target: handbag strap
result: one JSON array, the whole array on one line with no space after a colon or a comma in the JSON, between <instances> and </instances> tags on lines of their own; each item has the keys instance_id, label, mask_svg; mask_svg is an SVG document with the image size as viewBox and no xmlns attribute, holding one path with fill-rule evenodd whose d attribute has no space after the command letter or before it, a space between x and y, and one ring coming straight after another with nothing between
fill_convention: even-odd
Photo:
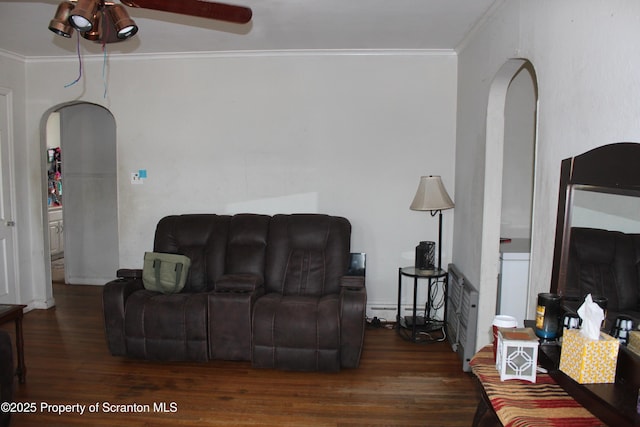
<instances>
[{"instance_id":1,"label":"handbag strap","mask_svg":"<svg viewBox=\"0 0 640 427\"><path fill-rule=\"evenodd\" d=\"M175 271L176 273L176 281L175 285L178 286L181 277L183 266L183 264L181 263L176 263Z\"/></svg>"},{"instance_id":2,"label":"handbag strap","mask_svg":"<svg viewBox=\"0 0 640 427\"><path fill-rule=\"evenodd\" d=\"M159 259L155 259L153 265L155 276L156 283L159 287L161 282L160 277L161 265L162 261ZM176 263L174 272L176 272L175 277L175 285L178 286L181 276L183 268L183 263Z\"/></svg>"},{"instance_id":3,"label":"handbag strap","mask_svg":"<svg viewBox=\"0 0 640 427\"><path fill-rule=\"evenodd\" d=\"M156 286L160 286L161 283L160 274L161 260L157 259L156 258L153 262L153 266L155 275L155 280Z\"/></svg>"}]
</instances>

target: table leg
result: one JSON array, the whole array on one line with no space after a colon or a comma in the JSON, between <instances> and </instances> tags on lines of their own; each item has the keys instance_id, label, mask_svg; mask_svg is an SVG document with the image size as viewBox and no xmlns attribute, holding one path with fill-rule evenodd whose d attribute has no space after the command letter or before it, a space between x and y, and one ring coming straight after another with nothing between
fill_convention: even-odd
<instances>
[{"instance_id":1,"label":"table leg","mask_svg":"<svg viewBox=\"0 0 640 427\"><path fill-rule=\"evenodd\" d=\"M472 427L502 427L503 425L499 420L493 409L488 407L486 402L482 397L478 405L474 417Z\"/></svg>"},{"instance_id":2,"label":"table leg","mask_svg":"<svg viewBox=\"0 0 640 427\"><path fill-rule=\"evenodd\" d=\"M413 300L413 309L412 313L413 317L412 328L412 340L416 342L417 330L417 289L418 281L417 277L414 277Z\"/></svg>"},{"instance_id":3,"label":"table leg","mask_svg":"<svg viewBox=\"0 0 640 427\"><path fill-rule=\"evenodd\" d=\"M397 303L396 324L396 329L399 331L401 327L401 301L402 283L402 279L401 268L399 268L398 273L398 298Z\"/></svg>"},{"instance_id":4,"label":"table leg","mask_svg":"<svg viewBox=\"0 0 640 427\"><path fill-rule=\"evenodd\" d=\"M17 368L16 373L21 384L25 383L26 379L26 375L27 369L25 365L24 354L24 342L23 337L22 318L22 314L16 318L15 322L16 328L16 348L18 360L18 364Z\"/></svg>"}]
</instances>

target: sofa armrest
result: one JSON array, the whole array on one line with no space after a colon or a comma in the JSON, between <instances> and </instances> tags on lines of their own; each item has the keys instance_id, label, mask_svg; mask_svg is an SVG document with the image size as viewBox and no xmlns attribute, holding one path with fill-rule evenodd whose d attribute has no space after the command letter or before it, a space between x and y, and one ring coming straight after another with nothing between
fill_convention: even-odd
<instances>
[{"instance_id":1,"label":"sofa armrest","mask_svg":"<svg viewBox=\"0 0 640 427\"><path fill-rule=\"evenodd\" d=\"M252 313L255 300L264 294L263 275L244 273L246 274L229 274L221 277L214 283L214 292L209 294L208 298L209 328L209 354L212 359L237 360L251 360L252 325Z\"/></svg>"},{"instance_id":2,"label":"sofa armrest","mask_svg":"<svg viewBox=\"0 0 640 427\"><path fill-rule=\"evenodd\" d=\"M342 288L353 289L365 289L365 276L342 276L340 279L340 285Z\"/></svg>"},{"instance_id":3,"label":"sofa armrest","mask_svg":"<svg viewBox=\"0 0 640 427\"><path fill-rule=\"evenodd\" d=\"M364 333L366 325L366 306L367 296L363 277L349 277L349 279L361 279L363 280L353 282L361 283L361 287L343 285L340 295L340 310L341 326L340 330L341 350L341 366L347 368L356 368L359 364L364 338Z\"/></svg>"},{"instance_id":4,"label":"sofa armrest","mask_svg":"<svg viewBox=\"0 0 640 427\"><path fill-rule=\"evenodd\" d=\"M262 276L253 274L247 274L231 274L223 276L216 281L214 286L215 292L252 292L261 287L262 287L264 280Z\"/></svg>"},{"instance_id":5,"label":"sofa armrest","mask_svg":"<svg viewBox=\"0 0 640 427\"><path fill-rule=\"evenodd\" d=\"M143 270L141 269L121 269L117 270L117 278L132 279L139 278L141 279L143 275Z\"/></svg>"},{"instance_id":6,"label":"sofa armrest","mask_svg":"<svg viewBox=\"0 0 640 427\"><path fill-rule=\"evenodd\" d=\"M126 355L126 349L124 329L125 309L126 301L131 294L137 291L144 289L141 278L119 278L108 283L104 286L103 293L103 312L105 323L105 329L108 346L112 355ZM118 273L123 271L119 269Z\"/></svg>"}]
</instances>

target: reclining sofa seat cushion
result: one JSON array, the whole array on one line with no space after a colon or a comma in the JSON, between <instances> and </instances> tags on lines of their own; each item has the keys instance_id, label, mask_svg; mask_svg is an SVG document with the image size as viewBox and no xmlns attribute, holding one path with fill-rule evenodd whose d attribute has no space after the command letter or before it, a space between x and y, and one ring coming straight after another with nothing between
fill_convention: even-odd
<instances>
[{"instance_id":1,"label":"reclining sofa seat cushion","mask_svg":"<svg viewBox=\"0 0 640 427\"><path fill-rule=\"evenodd\" d=\"M125 312L125 334L127 355L133 357L154 360L183 360L204 361L208 360L206 309L207 303L205 294L183 293L168 295L146 290L142 290L132 294L127 301Z\"/></svg>"},{"instance_id":2,"label":"reclining sofa seat cushion","mask_svg":"<svg viewBox=\"0 0 640 427\"><path fill-rule=\"evenodd\" d=\"M265 281L265 294L255 302L253 314L253 340L252 363L254 367L264 367L291 370L316 370L335 371L340 369L340 282L349 265L351 225L345 218L313 214L277 215L271 218L267 249Z\"/></svg>"},{"instance_id":3,"label":"reclining sofa seat cushion","mask_svg":"<svg viewBox=\"0 0 640 427\"><path fill-rule=\"evenodd\" d=\"M581 304L585 296L590 293L594 296L604 296L608 299L607 310L607 326L611 326L617 315L622 314L628 315L635 319L636 325L640 320L640 235L600 229L577 227L573 227L571 231L571 240L567 278L567 284L564 293L566 297L578 300L576 308Z\"/></svg>"}]
</instances>

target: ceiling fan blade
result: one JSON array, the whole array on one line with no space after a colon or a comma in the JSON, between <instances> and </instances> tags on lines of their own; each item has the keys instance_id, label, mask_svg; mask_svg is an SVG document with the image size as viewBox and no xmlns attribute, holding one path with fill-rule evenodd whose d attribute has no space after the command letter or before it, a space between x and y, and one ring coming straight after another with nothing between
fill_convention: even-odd
<instances>
[{"instance_id":1,"label":"ceiling fan blade","mask_svg":"<svg viewBox=\"0 0 640 427\"><path fill-rule=\"evenodd\" d=\"M250 21L252 16L252 9L245 7L201 0L121 0L122 3L128 6L169 12L179 14L194 16L236 23L246 23Z\"/></svg>"}]
</instances>

